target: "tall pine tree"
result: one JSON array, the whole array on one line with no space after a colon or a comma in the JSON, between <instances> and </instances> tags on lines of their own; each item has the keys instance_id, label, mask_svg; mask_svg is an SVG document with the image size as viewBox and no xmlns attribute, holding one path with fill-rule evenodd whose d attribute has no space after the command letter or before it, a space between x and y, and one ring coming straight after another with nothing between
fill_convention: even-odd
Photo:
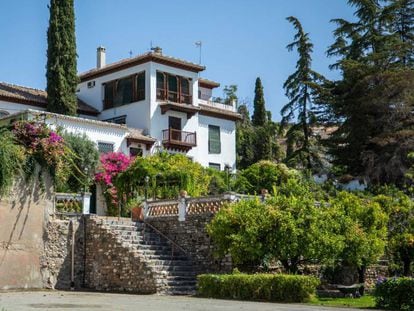
<instances>
[{"instance_id":1,"label":"tall pine tree","mask_svg":"<svg viewBox=\"0 0 414 311\"><path fill-rule=\"evenodd\" d=\"M252 122L254 126L264 126L266 122L268 119L268 115L265 106L264 94L261 79L258 77L256 80L255 87L254 108L254 112L252 116Z\"/></svg>"},{"instance_id":2,"label":"tall pine tree","mask_svg":"<svg viewBox=\"0 0 414 311\"><path fill-rule=\"evenodd\" d=\"M77 69L77 62L75 28L74 0L51 0L49 8L50 12L49 26L47 34L48 43L47 56L47 73L46 71L47 84L48 102L47 109L52 112L69 115L75 115L77 110L77 105L76 90L78 82Z\"/></svg>"},{"instance_id":3,"label":"tall pine tree","mask_svg":"<svg viewBox=\"0 0 414 311\"><path fill-rule=\"evenodd\" d=\"M410 60L412 56L404 41L409 39L408 31L413 27L413 20L404 17L404 27L401 27L401 15L397 12L409 12L412 5L411 1L387 1L388 5L384 6L385 1L369 0L348 0L350 4L355 7L357 20L352 22L341 20L333 20L339 25L335 32L336 40L329 50L329 54L339 57L339 61L334 65L342 71L342 79L334 83L328 108L334 117L330 121L338 124L338 129L328 141L334 164L345 172L359 176L366 176L374 183L403 183L404 173L409 166L407 155L409 150L414 148L414 118L412 114L414 94L414 73ZM404 34L400 33L401 28L405 29Z\"/></svg>"},{"instance_id":4,"label":"tall pine tree","mask_svg":"<svg viewBox=\"0 0 414 311\"><path fill-rule=\"evenodd\" d=\"M287 155L287 163L292 166L300 167L310 169L314 168L319 162L319 156L313 147L314 143L311 126L315 123L315 117L311 110L311 106L317 97L321 89L320 85L324 80L323 76L312 70L311 66L312 60L311 56L313 49L313 45L310 40L308 33L305 32L300 22L297 18L291 16L286 19L292 23L297 32L294 37L294 41L286 47L291 51L295 48L300 56L296 65L296 71L290 75L284 84L285 91L289 101L281 110L282 118L282 129L287 129L286 135L288 140L292 141L294 137L296 144L296 148L291 150Z\"/></svg>"}]
</instances>

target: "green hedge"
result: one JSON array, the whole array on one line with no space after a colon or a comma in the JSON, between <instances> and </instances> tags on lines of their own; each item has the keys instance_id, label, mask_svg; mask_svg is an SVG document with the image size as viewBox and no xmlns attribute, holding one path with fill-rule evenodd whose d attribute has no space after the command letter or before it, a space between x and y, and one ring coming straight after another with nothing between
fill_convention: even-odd
<instances>
[{"instance_id":1,"label":"green hedge","mask_svg":"<svg viewBox=\"0 0 414 311\"><path fill-rule=\"evenodd\" d=\"M213 298L235 299L244 300L256 300L280 302L304 302L309 300L310 296L315 293L315 289L319 285L319 281L316 277L293 275L269 274L226 274L220 275L212 274L198 275L198 287L197 292L199 296Z\"/></svg>"},{"instance_id":2,"label":"green hedge","mask_svg":"<svg viewBox=\"0 0 414 311\"><path fill-rule=\"evenodd\" d=\"M376 301L376 305L378 308L394 310L414 310L414 279L410 278L393 278L389 279L379 280L376 285L375 291L374 293Z\"/></svg>"}]
</instances>

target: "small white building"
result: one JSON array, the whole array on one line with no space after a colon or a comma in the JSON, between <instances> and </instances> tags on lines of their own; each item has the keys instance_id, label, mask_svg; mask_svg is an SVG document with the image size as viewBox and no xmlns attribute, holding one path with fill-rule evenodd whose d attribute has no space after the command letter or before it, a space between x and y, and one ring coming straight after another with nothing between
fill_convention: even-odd
<instances>
[{"instance_id":1,"label":"small white building","mask_svg":"<svg viewBox=\"0 0 414 311\"><path fill-rule=\"evenodd\" d=\"M205 67L194 63L163 55L160 47L148 53L106 65L105 48L99 47L97 51L97 67L79 75L80 81L77 91L78 103L78 118L46 113L48 122L62 125L70 131L86 134L91 140L95 141L101 152L114 151L121 151L127 154L146 156L162 149L172 153L181 153L206 167L210 167L222 170L227 166L232 170L236 169L235 122L242 117L236 111L235 106L212 102L212 90L220 85L215 82L198 77ZM46 110L47 96L45 91L3 83L0 83L0 118L30 109L30 113ZM120 129L123 134L115 133L114 128ZM109 128L105 133L104 127Z\"/></svg>"}]
</instances>

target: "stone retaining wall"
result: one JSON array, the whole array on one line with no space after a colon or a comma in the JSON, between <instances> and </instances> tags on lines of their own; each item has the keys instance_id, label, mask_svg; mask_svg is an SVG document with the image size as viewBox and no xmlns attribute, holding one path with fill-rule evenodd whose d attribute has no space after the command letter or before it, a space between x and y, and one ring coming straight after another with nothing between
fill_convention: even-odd
<instances>
[{"instance_id":1,"label":"stone retaining wall","mask_svg":"<svg viewBox=\"0 0 414 311\"><path fill-rule=\"evenodd\" d=\"M111 231L104 223L104 218L100 218L92 216L85 216L86 222L86 246L85 269L85 287L91 289L101 291L132 292L144 294L150 294L156 292L155 278L152 273L138 253L133 251L127 243L123 244L117 235Z\"/></svg>"},{"instance_id":2,"label":"stone retaining wall","mask_svg":"<svg viewBox=\"0 0 414 311\"><path fill-rule=\"evenodd\" d=\"M69 289L73 286L76 290L83 287L84 279L84 266L85 250L84 245L85 241L84 230L85 230L83 217L76 217L71 220L67 220L51 219L46 226L44 236L44 251L41 262L41 269L44 281L44 287L54 289ZM72 233L75 233L73 243L74 241L74 284L71 284L72 264Z\"/></svg>"}]
</instances>

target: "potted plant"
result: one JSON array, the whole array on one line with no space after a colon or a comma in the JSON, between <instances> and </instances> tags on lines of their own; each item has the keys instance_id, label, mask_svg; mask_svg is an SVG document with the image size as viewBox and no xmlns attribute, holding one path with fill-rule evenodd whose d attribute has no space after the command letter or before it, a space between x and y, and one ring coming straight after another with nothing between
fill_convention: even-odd
<instances>
[{"instance_id":1,"label":"potted plant","mask_svg":"<svg viewBox=\"0 0 414 311\"><path fill-rule=\"evenodd\" d=\"M137 197L132 199L131 199L127 202L126 206L128 211L129 210L131 213L131 219L134 221L142 221L144 220L143 209L143 203L145 199L142 197Z\"/></svg>"}]
</instances>

